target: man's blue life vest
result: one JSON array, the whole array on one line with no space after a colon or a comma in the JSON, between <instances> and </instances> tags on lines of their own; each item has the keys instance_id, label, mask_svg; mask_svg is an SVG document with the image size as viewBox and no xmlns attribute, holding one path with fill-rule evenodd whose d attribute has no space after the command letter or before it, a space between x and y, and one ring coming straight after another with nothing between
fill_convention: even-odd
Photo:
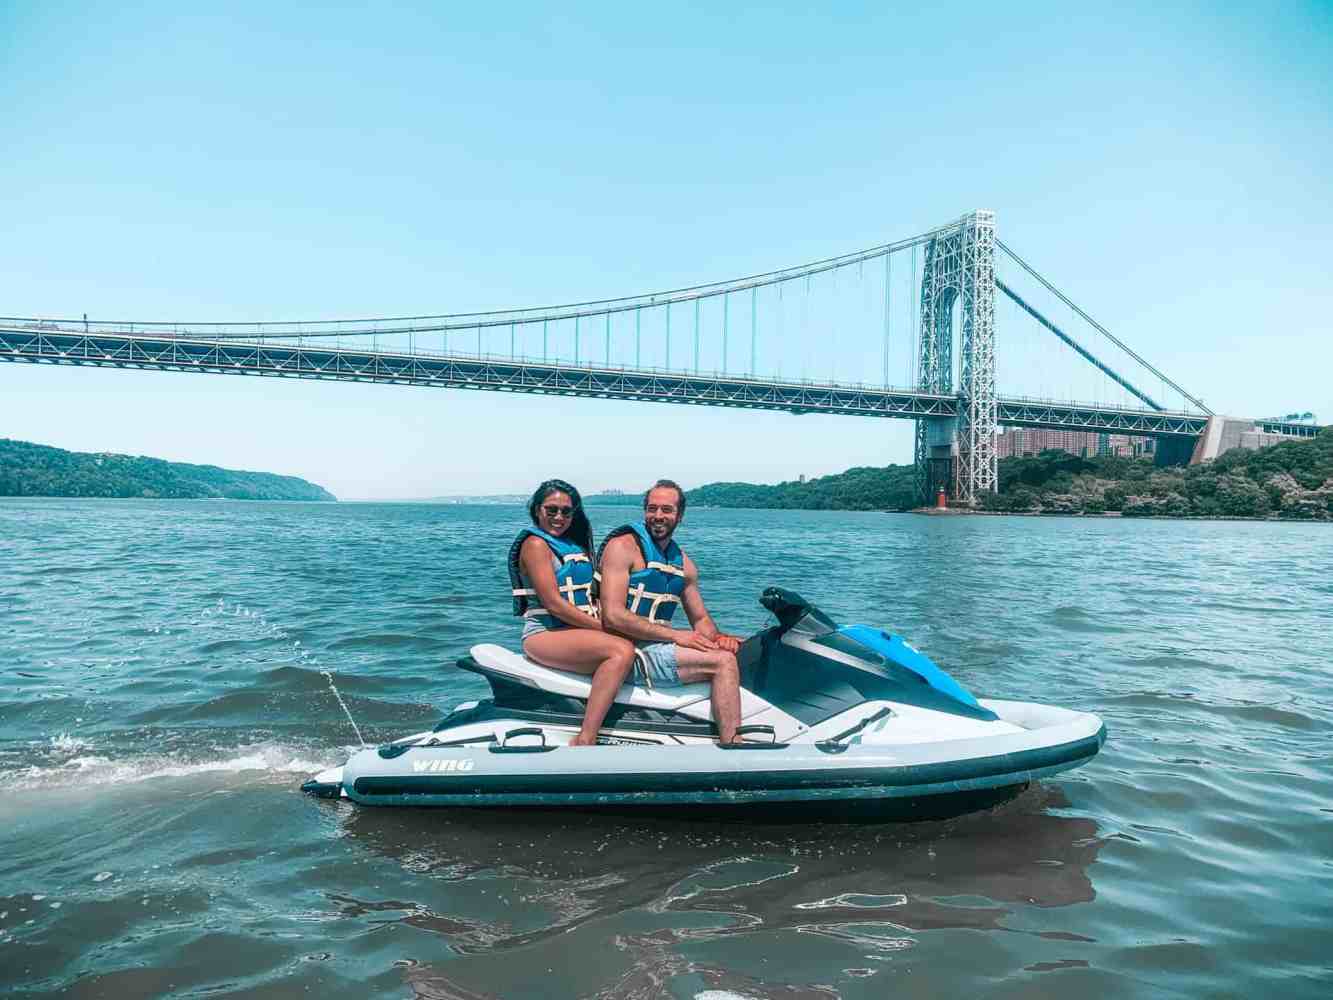
<instances>
[{"instance_id":1,"label":"man's blue life vest","mask_svg":"<svg viewBox=\"0 0 1333 1000\"><path fill-rule=\"evenodd\" d=\"M577 544L551 535L535 527L525 527L518 534L510 549L508 563L513 601L513 614L527 618L534 618L549 628L562 628L567 626L544 608L531 581L521 572L520 555L522 545L528 536L535 536L543 540L551 550L556 564L553 568L557 587L562 596L577 608L591 615L596 615L596 607L592 599L593 565L587 553Z\"/></svg>"},{"instance_id":2,"label":"man's blue life vest","mask_svg":"<svg viewBox=\"0 0 1333 1000\"><path fill-rule=\"evenodd\" d=\"M603 542L598 552L599 566L606 546L613 538L631 533L637 541L645 567L629 575L626 608L654 623L669 624L685 588L684 554L674 540L670 541L665 552L660 549L642 522L624 525L612 531Z\"/></svg>"}]
</instances>

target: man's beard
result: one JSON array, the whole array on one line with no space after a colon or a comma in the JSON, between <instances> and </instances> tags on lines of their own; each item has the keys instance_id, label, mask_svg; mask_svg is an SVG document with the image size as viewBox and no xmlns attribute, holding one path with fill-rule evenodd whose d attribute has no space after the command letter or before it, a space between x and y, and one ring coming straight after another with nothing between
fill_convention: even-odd
<instances>
[{"instance_id":1,"label":"man's beard","mask_svg":"<svg viewBox=\"0 0 1333 1000\"><path fill-rule=\"evenodd\" d=\"M674 524L666 529L664 534L660 536L656 534L653 526L649 524L648 530L651 537L663 544L670 542L674 533L675 527L678 525Z\"/></svg>"}]
</instances>

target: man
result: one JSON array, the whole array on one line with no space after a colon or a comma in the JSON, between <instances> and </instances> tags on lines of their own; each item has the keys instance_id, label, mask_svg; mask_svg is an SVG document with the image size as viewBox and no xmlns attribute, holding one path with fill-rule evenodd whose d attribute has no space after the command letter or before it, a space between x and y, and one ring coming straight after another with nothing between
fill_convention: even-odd
<instances>
[{"instance_id":1,"label":"man","mask_svg":"<svg viewBox=\"0 0 1333 1000\"><path fill-rule=\"evenodd\" d=\"M683 517L687 500L682 489L673 481L661 479L645 494L643 523L624 525L610 533L598 554L602 628L636 642L637 656L647 686L711 682L712 708L721 743L733 743L740 718L739 672L736 657L741 639L720 632L708 612L699 590L697 567L672 538ZM675 629L669 624L677 605L683 606L691 628Z\"/></svg>"}]
</instances>

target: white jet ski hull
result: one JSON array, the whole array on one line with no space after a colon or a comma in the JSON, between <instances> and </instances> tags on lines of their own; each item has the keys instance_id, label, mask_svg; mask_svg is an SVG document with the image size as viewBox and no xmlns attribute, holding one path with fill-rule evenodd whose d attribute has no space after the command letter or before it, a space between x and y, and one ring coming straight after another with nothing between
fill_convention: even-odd
<instances>
[{"instance_id":1,"label":"white jet ski hull","mask_svg":"<svg viewBox=\"0 0 1333 1000\"><path fill-rule=\"evenodd\" d=\"M587 678L542 667L496 645L479 645L458 665L487 677L495 698L459 706L433 730L355 753L344 766L318 775L302 787L321 797L345 797L365 806L466 807L663 807L842 806L857 803L899 804L908 815L948 815L970 811L1013 794L1029 783L1080 766L1096 755L1106 740L1106 728L1094 714L1024 702L977 700L900 638L861 626L840 627L788 591L765 601L781 623L748 639L741 649L743 745L719 746L705 684L650 690L629 684L618 694L596 747L570 747L590 687Z\"/></svg>"},{"instance_id":2,"label":"white jet ski hull","mask_svg":"<svg viewBox=\"0 0 1333 1000\"><path fill-rule=\"evenodd\" d=\"M450 807L738 805L748 803L830 803L855 800L919 799L1013 788L1080 766L1097 753L1105 739L1105 729L1097 716L1031 704L982 701L1004 719L1021 719L1033 728L997 736L914 744L864 743L747 744L743 749L711 745L566 747L525 737L502 744L458 746L415 745L387 758L377 749L362 750L350 759L324 794L344 794L361 805Z\"/></svg>"}]
</instances>

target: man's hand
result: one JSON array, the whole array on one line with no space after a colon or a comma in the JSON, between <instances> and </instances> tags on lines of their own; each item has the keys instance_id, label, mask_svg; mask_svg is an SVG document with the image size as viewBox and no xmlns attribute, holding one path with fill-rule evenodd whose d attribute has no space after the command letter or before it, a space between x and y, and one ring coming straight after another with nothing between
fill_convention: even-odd
<instances>
[{"instance_id":1,"label":"man's hand","mask_svg":"<svg viewBox=\"0 0 1333 1000\"><path fill-rule=\"evenodd\" d=\"M673 639L675 644L682 647L702 651L712 651L719 648L719 644L709 639L696 630L676 630Z\"/></svg>"},{"instance_id":2,"label":"man's hand","mask_svg":"<svg viewBox=\"0 0 1333 1000\"><path fill-rule=\"evenodd\" d=\"M737 653L742 643L741 639L735 636L719 633L714 638L715 646L733 654Z\"/></svg>"}]
</instances>

